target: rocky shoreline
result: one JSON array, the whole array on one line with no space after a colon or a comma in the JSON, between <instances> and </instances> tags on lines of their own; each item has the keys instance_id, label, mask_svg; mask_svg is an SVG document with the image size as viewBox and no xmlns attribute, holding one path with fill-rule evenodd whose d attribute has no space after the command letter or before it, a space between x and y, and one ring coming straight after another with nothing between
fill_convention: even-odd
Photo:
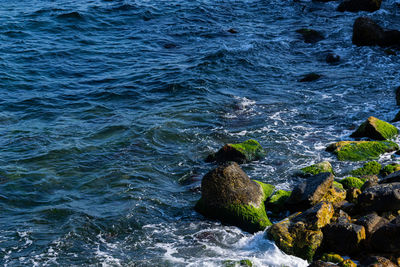
<instances>
[{"instance_id":1,"label":"rocky shoreline","mask_svg":"<svg viewBox=\"0 0 400 267\"><path fill-rule=\"evenodd\" d=\"M356 262L361 266L398 266L400 262L400 164L390 164L383 166L375 161L384 153L399 151L399 146L393 141L400 133L394 125L370 116L351 136L353 140L338 142L327 146L327 151L336 155L339 161L360 161L365 162L362 167L352 170L346 178L337 178L331 164L327 161L311 165L299 170L294 175L302 178L302 182L296 185L292 191L276 190L275 186L250 179L238 165L263 158L267 154L256 140L248 140L239 144L227 144L218 151L207 158L206 162L214 162L217 166L203 177L201 187L202 195L194 209L208 218L219 220L223 223L237 226L251 233L266 230L265 237L272 240L284 252L307 260L311 266L357 266ZM251 262L245 259L245 265L251 266ZM270 218L278 223L271 223Z\"/></svg>"}]
</instances>

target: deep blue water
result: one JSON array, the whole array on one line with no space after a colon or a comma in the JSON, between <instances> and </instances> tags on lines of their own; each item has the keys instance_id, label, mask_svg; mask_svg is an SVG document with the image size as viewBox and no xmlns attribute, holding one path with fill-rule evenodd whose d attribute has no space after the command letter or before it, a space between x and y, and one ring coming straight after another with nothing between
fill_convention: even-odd
<instances>
[{"instance_id":1,"label":"deep blue water","mask_svg":"<svg viewBox=\"0 0 400 267\"><path fill-rule=\"evenodd\" d=\"M359 14L335 12L337 2L239 0L231 1L187 0L155 1L3 0L0 5L0 266L220 266L225 259L250 259L258 266L306 266L305 261L283 254L260 233L251 235L234 227L207 220L192 209L200 195L199 186L203 175L214 166L203 162L206 155L228 142L237 142L252 138L258 139L268 152L266 159L242 166L250 177L288 189L297 181L291 175L297 168L322 160L330 160L339 174L362 163L340 163L323 149L330 142L346 139L353 128L371 115L390 121L399 109L395 106L394 88L400 85L399 56L387 56L380 47L356 47L351 44L352 23ZM387 27L400 29L399 8L393 0L385 1L381 10L369 15ZM303 27L320 30L327 39L314 44L305 44L295 30ZM324 75L319 81L299 84L298 79L311 71ZM337 65L326 64L325 55L330 52L340 55L342 61ZM387 156L379 160L384 163L394 160ZM237 34L228 32L233 27Z\"/></svg>"}]
</instances>

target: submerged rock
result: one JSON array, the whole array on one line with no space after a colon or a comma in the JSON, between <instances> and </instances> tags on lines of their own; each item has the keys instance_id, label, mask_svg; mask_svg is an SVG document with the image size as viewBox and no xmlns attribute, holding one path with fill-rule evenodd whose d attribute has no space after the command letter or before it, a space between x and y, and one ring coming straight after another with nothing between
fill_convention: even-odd
<instances>
[{"instance_id":1,"label":"submerged rock","mask_svg":"<svg viewBox=\"0 0 400 267\"><path fill-rule=\"evenodd\" d=\"M208 156L205 162L210 162L217 161L218 163L222 163L230 161L234 161L240 164L260 159L264 157L266 153L262 146L255 140L251 139L242 143L234 144L226 144L217 152Z\"/></svg>"},{"instance_id":2,"label":"submerged rock","mask_svg":"<svg viewBox=\"0 0 400 267\"><path fill-rule=\"evenodd\" d=\"M308 74L307 74L302 78L298 81L301 82L311 82L317 80L322 76L316 73L310 73Z\"/></svg>"},{"instance_id":3,"label":"submerged rock","mask_svg":"<svg viewBox=\"0 0 400 267\"><path fill-rule=\"evenodd\" d=\"M383 46L394 46L400 44L400 32L396 30L386 30L379 26L376 22L369 18L365 17L360 17L355 20L353 27L353 32L352 41L354 45L361 46L372 46L376 45Z\"/></svg>"},{"instance_id":4,"label":"submerged rock","mask_svg":"<svg viewBox=\"0 0 400 267\"><path fill-rule=\"evenodd\" d=\"M341 12L347 11L351 12L355 12L364 11L373 12L380 9L381 4L382 0L345 0L338 6L337 10Z\"/></svg>"},{"instance_id":5,"label":"submerged rock","mask_svg":"<svg viewBox=\"0 0 400 267\"><path fill-rule=\"evenodd\" d=\"M331 152L337 155L338 159L342 161L364 161L377 159L382 154L395 151L399 149L399 146L395 143L391 141L340 141L332 144L327 147L326 151Z\"/></svg>"},{"instance_id":6,"label":"submerged rock","mask_svg":"<svg viewBox=\"0 0 400 267\"><path fill-rule=\"evenodd\" d=\"M312 29L307 29L304 28L296 30L297 33L301 34L303 38L306 43L315 43L324 39L324 37L321 33L317 31Z\"/></svg>"},{"instance_id":7,"label":"submerged rock","mask_svg":"<svg viewBox=\"0 0 400 267\"><path fill-rule=\"evenodd\" d=\"M246 259L238 261L232 260L227 260L223 262L223 267L236 267L241 266L252 267L253 265L253 264L249 259Z\"/></svg>"},{"instance_id":8,"label":"submerged rock","mask_svg":"<svg viewBox=\"0 0 400 267\"><path fill-rule=\"evenodd\" d=\"M368 188L358 197L358 201L361 208L367 211L396 211L400 209L400 183L390 183L386 184L381 184Z\"/></svg>"},{"instance_id":9,"label":"submerged rock","mask_svg":"<svg viewBox=\"0 0 400 267\"><path fill-rule=\"evenodd\" d=\"M374 232L371 237L371 244L373 248L377 251L385 252L390 253L396 253L400 252L400 215L397 218L386 224L381 227Z\"/></svg>"},{"instance_id":10,"label":"submerged rock","mask_svg":"<svg viewBox=\"0 0 400 267\"><path fill-rule=\"evenodd\" d=\"M264 201L273 193L274 186L261 183L250 180L248 176L244 173L237 163L230 162L216 168L205 175L201 183L202 196L195 206L195 210L207 217L240 227L245 231L252 232L263 230L268 226L272 224L268 218L265 210Z\"/></svg>"},{"instance_id":11,"label":"submerged rock","mask_svg":"<svg viewBox=\"0 0 400 267\"><path fill-rule=\"evenodd\" d=\"M363 137L367 137L376 140L387 140L395 138L398 134L398 129L394 126L384 121L378 119L372 116L370 116L365 122L361 124L355 132L351 134L351 137L358 138Z\"/></svg>"},{"instance_id":12,"label":"submerged rock","mask_svg":"<svg viewBox=\"0 0 400 267\"><path fill-rule=\"evenodd\" d=\"M304 182L296 186L293 190L287 202L287 205L290 210L297 211L306 209L311 207L321 201L333 184L333 175L330 173L322 173L315 176L311 177Z\"/></svg>"},{"instance_id":13,"label":"submerged rock","mask_svg":"<svg viewBox=\"0 0 400 267\"><path fill-rule=\"evenodd\" d=\"M330 64L335 64L339 62L340 62L340 56L336 54L330 53L328 54L327 54L326 58L326 62Z\"/></svg>"},{"instance_id":14,"label":"submerged rock","mask_svg":"<svg viewBox=\"0 0 400 267\"><path fill-rule=\"evenodd\" d=\"M371 161L364 164L363 167L359 168L350 172L354 176L361 177L367 175L377 175L380 173L382 166L382 165L375 161Z\"/></svg>"},{"instance_id":15,"label":"submerged rock","mask_svg":"<svg viewBox=\"0 0 400 267\"><path fill-rule=\"evenodd\" d=\"M333 170L331 165L328 161L324 161L324 162L317 163L300 169L300 176L307 177L319 174L324 172L328 172L333 174Z\"/></svg>"}]
</instances>

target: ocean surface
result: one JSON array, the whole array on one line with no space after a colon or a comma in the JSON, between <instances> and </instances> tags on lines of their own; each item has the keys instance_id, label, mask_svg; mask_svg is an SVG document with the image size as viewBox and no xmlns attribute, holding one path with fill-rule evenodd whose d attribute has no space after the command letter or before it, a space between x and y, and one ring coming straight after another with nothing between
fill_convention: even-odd
<instances>
[{"instance_id":1,"label":"ocean surface","mask_svg":"<svg viewBox=\"0 0 400 267\"><path fill-rule=\"evenodd\" d=\"M335 10L339 2L319 3L308 0L285 1L271 0L151 0L88 0L2 0L0 4L0 266L221 266L225 260L249 259L257 266L308 266L305 261L283 253L260 232L253 235L205 218L194 211L193 206L200 197L201 177L215 166L204 162L205 157L227 143L256 138L268 152L266 158L243 166L249 177L290 190L299 180L292 175L299 168L323 160L330 160L339 176L362 163L341 163L323 149L332 142L345 140L356 126L371 115L390 121L397 112L394 90L400 83L399 55L387 55L380 47L357 47L351 44L352 23L359 15L370 16L386 27L400 29L400 8L394 0L383 0L382 9L374 13L340 13ZM305 43L295 29L312 28L322 32L326 39L314 44ZM324 76L315 82L299 83L300 78L311 71ZM336 66L325 62L328 52L342 57ZM379 160L385 164L397 159L387 155Z\"/></svg>"}]
</instances>

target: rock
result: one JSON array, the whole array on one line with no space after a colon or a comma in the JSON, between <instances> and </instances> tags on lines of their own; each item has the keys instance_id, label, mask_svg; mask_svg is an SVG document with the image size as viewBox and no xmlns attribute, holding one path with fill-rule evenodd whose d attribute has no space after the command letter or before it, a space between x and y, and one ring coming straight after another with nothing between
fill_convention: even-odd
<instances>
[{"instance_id":1,"label":"rock","mask_svg":"<svg viewBox=\"0 0 400 267\"><path fill-rule=\"evenodd\" d=\"M346 199L346 190L338 188L333 185L332 187L328 189L327 193L325 195L321 200L321 201L325 201L334 204L340 202ZM335 181L334 182L335 184Z\"/></svg>"},{"instance_id":2,"label":"rock","mask_svg":"<svg viewBox=\"0 0 400 267\"><path fill-rule=\"evenodd\" d=\"M340 62L340 56L336 54L330 53L328 54L327 54L326 58L326 62L330 64L335 64L339 62Z\"/></svg>"},{"instance_id":3,"label":"rock","mask_svg":"<svg viewBox=\"0 0 400 267\"><path fill-rule=\"evenodd\" d=\"M347 213L342 210L336 210L333 219L332 217L332 222L343 223L351 223L351 218Z\"/></svg>"},{"instance_id":4,"label":"rock","mask_svg":"<svg viewBox=\"0 0 400 267\"><path fill-rule=\"evenodd\" d=\"M356 188L360 189L364 183L365 182L356 177L347 177L339 181L343 186L346 189Z\"/></svg>"},{"instance_id":5,"label":"rock","mask_svg":"<svg viewBox=\"0 0 400 267\"><path fill-rule=\"evenodd\" d=\"M321 230L308 230L303 222L292 223L289 218L273 225L267 230L267 234L270 239L274 240L277 246L283 251L288 254L293 255L311 261L316 251L322 242L323 235Z\"/></svg>"},{"instance_id":6,"label":"rock","mask_svg":"<svg viewBox=\"0 0 400 267\"><path fill-rule=\"evenodd\" d=\"M268 226L272 224L268 218L265 209L264 202L272 193L274 189L273 186L250 180L248 176L242 171L238 164L234 162L230 162L216 168L205 175L201 184L202 196L195 206L195 210L207 217L240 227L245 231L252 232L263 230Z\"/></svg>"},{"instance_id":7,"label":"rock","mask_svg":"<svg viewBox=\"0 0 400 267\"><path fill-rule=\"evenodd\" d=\"M343 256L342 258L339 254L329 253L324 253L321 258L321 260L325 262L329 262L338 264L344 261Z\"/></svg>"},{"instance_id":8,"label":"rock","mask_svg":"<svg viewBox=\"0 0 400 267\"><path fill-rule=\"evenodd\" d=\"M374 175L365 175L360 178L360 179L364 181L365 181L360 190L363 191L368 188L374 186L378 184L378 180L379 180L378 176Z\"/></svg>"},{"instance_id":9,"label":"rock","mask_svg":"<svg viewBox=\"0 0 400 267\"><path fill-rule=\"evenodd\" d=\"M400 171L400 164L392 163L387 165L382 169L381 173L382 175L383 176L387 176L395 172ZM398 181L400 182L400 178ZM400 172L399 175L400 177ZM395 182L394 180L393 182Z\"/></svg>"},{"instance_id":10,"label":"rock","mask_svg":"<svg viewBox=\"0 0 400 267\"><path fill-rule=\"evenodd\" d=\"M293 223L300 222L304 222L307 226L308 229L315 230L321 229L321 228L330 223L331 219L332 218L334 213L334 209L331 203L324 202L320 202L320 203L296 216L291 220Z\"/></svg>"},{"instance_id":11,"label":"rock","mask_svg":"<svg viewBox=\"0 0 400 267\"><path fill-rule=\"evenodd\" d=\"M351 175L359 177L366 175L377 175L379 174L382 167L382 165L375 161L371 161L364 164L363 167L359 168L355 170L351 171Z\"/></svg>"},{"instance_id":12,"label":"rock","mask_svg":"<svg viewBox=\"0 0 400 267\"><path fill-rule=\"evenodd\" d=\"M400 171L396 171L386 176L381 180L380 179L379 184L392 183L396 183L400 182Z\"/></svg>"},{"instance_id":13,"label":"rock","mask_svg":"<svg viewBox=\"0 0 400 267\"><path fill-rule=\"evenodd\" d=\"M358 198L358 202L360 206L363 210L370 211L396 211L400 209L400 183L389 183L387 184L380 184L366 189Z\"/></svg>"},{"instance_id":14,"label":"rock","mask_svg":"<svg viewBox=\"0 0 400 267\"><path fill-rule=\"evenodd\" d=\"M371 237L371 244L373 248L377 251L389 253L396 253L400 252L400 215L393 220L389 223L385 224L374 232Z\"/></svg>"},{"instance_id":15,"label":"rock","mask_svg":"<svg viewBox=\"0 0 400 267\"><path fill-rule=\"evenodd\" d=\"M380 9L381 4L382 0L345 0L338 6L337 10L341 12L347 11L351 12L355 12L364 11L373 12Z\"/></svg>"},{"instance_id":16,"label":"rock","mask_svg":"<svg viewBox=\"0 0 400 267\"><path fill-rule=\"evenodd\" d=\"M335 203L334 206L335 210L342 210L346 213L352 216L355 215L359 214L359 209L356 204L346 201L341 201L343 202Z\"/></svg>"},{"instance_id":17,"label":"rock","mask_svg":"<svg viewBox=\"0 0 400 267\"><path fill-rule=\"evenodd\" d=\"M232 28L228 30L229 33L234 34L238 33L238 31Z\"/></svg>"},{"instance_id":18,"label":"rock","mask_svg":"<svg viewBox=\"0 0 400 267\"><path fill-rule=\"evenodd\" d=\"M324 172L328 172L333 174L333 170L331 165L328 161L324 161L324 162L317 163L303 168L300 170L300 176L305 177L307 177L319 174Z\"/></svg>"},{"instance_id":19,"label":"rock","mask_svg":"<svg viewBox=\"0 0 400 267\"><path fill-rule=\"evenodd\" d=\"M314 73L310 73L308 74L307 74L300 79L299 82L311 82L317 80L321 77L321 75Z\"/></svg>"},{"instance_id":20,"label":"rock","mask_svg":"<svg viewBox=\"0 0 400 267\"><path fill-rule=\"evenodd\" d=\"M390 48L386 49L385 48L384 52L386 55L391 56L395 56L398 54L392 49L388 49Z\"/></svg>"},{"instance_id":21,"label":"rock","mask_svg":"<svg viewBox=\"0 0 400 267\"><path fill-rule=\"evenodd\" d=\"M236 267L241 266L252 267L253 265L253 264L249 259L245 259L243 260L238 261L232 260L227 260L223 262L223 266L226 267Z\"/></svg>"},{"instance_id":22,"label":"rock","mask_svg":"<svg viewBox=\"0 0 400 267\"><path fill-rule=\"evenodd\" d=\"M376 23L376 22L369 18L365 17L360 17L355 20L353 27L353 34L352 41L354 45L361 46L372 46L376 45L383 46L394 46L400 44L400 32L395 30L385 30Z\"/></svg>"},{"instance_id":23,"label":"rock","mask_svg":"<svg viewBox=\"0 0 400 267\"><path fill-rule=\"evenodd\" d=\"M395 118L390 122L396 122L400 121L400 110L395 116ZM399 105L398 103L397 105Z\"/></svg>"},{"instance_id":24,"label":"rock","mask_svg":"<svg viewBox=\"0 0 400 267\"><path fill-rule=\"evenodd\" d=\"M377 159L381 154L395 151L399 149L398 145L391 141L340 141L332 144L327 147L326 151L336 154L339 160L343 161L347 160L352 161L364 161Z\"/></svg>"},{"instance_id":25,"label":"rock","mask_svg":"<svg viewBox=\"0 0 400 267\"><path fill-rule=\"evenodd\" d=\"M398 266L391 261L383 257L379 256L371 256L367 258L362 260L362 266L371 267L394 267Z\"/></svg>"},{"instance_id":26,"label":"rock","mask_svg":"<svg viewBox=\"0 0 400 267\"><path fill-rule=\"evenodd\" d=\"M332 223L323 228L324 242L324 246L328 251L332 251L338 253L343 253L347 255L357 252L360 248L361 243L365 240L366 236L364 227L362 226L351 223Z\"/></svg>"},{"instance_id":27,"label":"rock","mask_svg":"<svg viewBox=\"0 0 400 267\"><path fill-rule=\"evenodd\" d=\"M324 39L324 37L321 33L317 31L312 29L307 29L303 28L295 31L300 34L301 34L303 38L306 43L315 43Z\"/></svg>"},{"instance_id":28,"label":"rock","mask_svg":"<svg viewBox=\"0 0 400 267\"><path fill-rule=\"evenodd\" d=\"M372 116L370 116L365 122L361 124L355 132L350 135L351 137L356 138L367 137L376 140L387 140L395 138L398 134L398 129L394 126L384 121L378 119Z\"/></svg>"},{"instance_id":29,"label":"rock","mask_svg":"<svg viewBox=\"0 0 400 267\"><path fill-rule=\"evenodd\" d=\"M266 206L268 211L272 211L273 213L278 214L286 210L285 206L286 202L290 196L291 195L291 191L279 190L272 195L266 204Z\"/></svg>"},{"instance_id":30,"label":"rock","mask_svg":"<svg viewBox=\"0 0 400 267\"><path fill-rule=\"evenodd\" d=\"M361 190L361 192L365 191L365 190L378 184L377 182L371 181L366 181L363 185L360 190Z\"/></svg>"},{"instance_id":31,"label":"rock","mask_svg":"<svg viewBox=\"0 0 400 267\"><path fill-rule=\"evenodd\" d=\"M348 259L345 260L339 264L339 266L344 267L357 267L357 263L356 265L352 260Z\"/></svg>"},{"instance_id":32,"label":"rock","mask_svg":"<svg viewBox=\"0 0 400 267\"><path fill-rule=\"evenodd\" d=\"M217 161L218 163L222 163L230 161L234 161L240 164L252 161L261 159L265 156L266 152L256 140L251 139L242 143L234 144L227 144L224 146L217 152L208 156L205 162L210 162Z\"/></svg>"},{"instance_id":33,"label":"rock","mask_svg":"<svg viewBox=\"0 0 400 267\"><path fill-rule=\"evenodd\" d=\"M352 203L356 203L355 204L358 202L358 198L361 193L362 193L360 189L356 188L352 187L354 188L351 188L347 189L346 194L346 200Z\"/></svg>"},{"instance_id":34,"label":"rock","mask_svg":"<svg viewBox=\"0 0 400 267\"><path fill-rule=\"evenodd\" d=\"M308 267L338 267L336 266L338 265L329 263L319 260L317 261L315 261L311 263Z\"/></svg>"},{"instance_id":35,"label":"rock","mask_svg":"<svg viewBox=\"0 0 400 267\"><path fill-rule=\"evenodd\" d=\"M356 221L356 224L364 226L366 233L367 238L369 236L373 233L379 228L385 224L387 224L389 221L386 219L382 217L378 216L376 212L372 212L360 218Z\"/></svg>"},{"instance_id":36,"label":"rock","mask_svg":"<svg viewBox=\"0 0 400 267\"><path fill-rule=\"evenodd\" d=\"M342 189L343 191L344 188L342 184L340 182L334 181L333 183L333 187L337 189Z\"/></svg>"},{"instance_id":37,"label":"rock","mask_svg":"<svg viewBox=\"0 0 400 267\"><path fill-rule=\"evenodd\" d=\"M333 175L330 173L322 173L308 179L304 182L298 185L293 189L292 193L287 202L287 205L290 210L297 211L309 208L321 201L328 191L332 186L333 182Z\"/></svg>"},{"instance_id":38,"label":"rock","mask_svg":"<svg viewBox=\"0 0 400 267\"><path fill-rule=\"evenodd\" d=\"M397 87L395 92L396 98L396 104L399 105L400 105L400 86L398 87Z\"/></svg>"}]
</instances>

